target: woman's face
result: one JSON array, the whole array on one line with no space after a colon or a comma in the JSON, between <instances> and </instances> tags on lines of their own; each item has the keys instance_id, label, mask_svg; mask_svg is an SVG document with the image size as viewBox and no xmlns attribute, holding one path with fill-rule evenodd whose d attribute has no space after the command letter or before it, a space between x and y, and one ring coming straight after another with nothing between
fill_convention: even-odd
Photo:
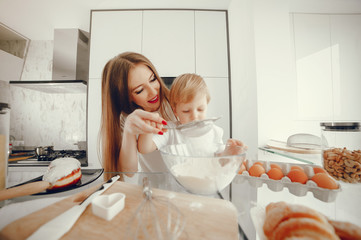
<instances>
[{"instance_id":1,"label":"woman's face","mask_svg":"<svg viewBox=\"0 0 361 240\"><path fill-rule=\"evenodd\" d=\"M180 122L182 124L188 123L197 120L202 120L206 118L207 108L208 106L207 99L206 95L202 94L197 94L192 101L191 101L187 103L178 103L174 111Z\"/></svg>"},{"instance_id":2,"label":"woman's face","mask_svg":"<svg viewBox=\"0 0 361 240\"><path fill-rule=\"evenodd\" d=\"M153 73L146 65L142 64L137 64L134 68L130 69L128 77L128 84L130 92L131 101L132 101L136 104L141 107L146 111L153 112L158 110L160 106L160 98L159 96L160 84L158 80Z\"/></svg>"}]
</instances>

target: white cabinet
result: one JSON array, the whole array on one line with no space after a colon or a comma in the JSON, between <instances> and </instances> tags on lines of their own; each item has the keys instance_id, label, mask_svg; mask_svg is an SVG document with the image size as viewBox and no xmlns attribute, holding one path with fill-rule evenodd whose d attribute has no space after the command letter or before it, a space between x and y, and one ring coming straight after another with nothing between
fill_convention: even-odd
<instances>
[{"instance_id":1,"label":"white cabinet","mask_svg":"<svg viewBox=\"0 0 361 240\"><path fill-rule=\"evenodd\" d=\"M92 11L91 31L90 52L90 63L89 78L100 78L104 67L107 61L118 54L127 51L141 52L142 32L142 11Z\"/></svg>"},{"instance_id":2,"label":"white cabinet","mask_svg":"<svg viewBox=\"0 0 361 240\"><path fill-rule=\"evenodd\" d=\"M91 22L90 63L88 90L88 155L89 165L98 166L99 162L98 153L98 142L101 114L101 76L104 66L109 59L120 53L127 51L133 51L141 53L152 61L161 77L175 77L184 73L196 73L204 77L210 90L212 99L209 106L208 116L224 116L216 124L224 129L224 141L230 137L230 107L228 76L227 36L226 25L226 11L162 10L121 10L117 11L95 10L92 14Z\"/></svg>"},{"instance_id":3,"label":"white cabinet","mask_svg":"<svg viewBox=\"0 0 361 240\"><path fill-rule=\"evenodd\" d=\"M344 121L361 120L361 112L354 106L361 101L361 95L358 93L361 88L361 80L360 82L361 71L360 67L361 63L361 14L333 15L307 14L294 14L293 20L294 28L294 35L297 81L297 106L298 118L301 120L316 120Z\"/></svg>"},{"instance_id":4,"label":"white cabinet","mask_svg":"<svg viewBox=\"0 0 361 240\"><path fill-rule=\"evenodd\" d=\"M333 107L335 120L343 121L346 120L361 120L361 111L358 105L361 101L361 95L360 93L361 87L361 15L360 14L351 15L334 15L330 17L331 33L332 64L333 80L333 100L334 98Z\"/></svg>"},{"instance_id":5,"label":"white cabinet","mask_svg":"<svg viewBox=\"0 0 361 240\"><path fill-rule=\"evenodd\" d=\"M0 79L6 81L19 81L21 78L22 68L23 70L24 59L22 59L18 57L8 53L0 49L0 63L1 61L0 68Z\"/></svg>"},{"instance_id":6,"label":"white cabinet","mask_svg":"<svg viewBox=\"0 0 361 240\"><path fill-rule=\"evenodd\" d=\"M99 168L101 165L100 161L101 157L100 152L97 151L101 151L98 141L100 136L101 114L101 78L90 78L88 81L88 103L87 110L87 143L88 147L87 148L88 160L89 168Z\"/></svg>"},{"instance_id":7,"label":"white cabinet","mask_svg":"<svg viewBox=\"0 0 361 240\"><path fill-rule=\"evenodd\" d=\"M7 81L18 81L21 79L21 75L23 70L24 60L26 56L27 51L30 40L18 33L4 25L0 22L0 80Z\"/></svg>"},{"instance_id":8,"label":"white cabinet","mask_svg":"<svg viewBox=\"0 0 361 240\"><path fill-rule=\"evenodd\" d=\"M210 102L208 106L208 110L207 114L209 118L210 117L222 116L222 118L218 120L215 124L220 127L224 130L223 137L224 142L230 138L230 105L228 95L229 97L229 83L228 78L204 78L205 81L209 89L211 98Z\"/></svg>"},{"instance_id":9,"label":"white cabinet","mask_svg":"<svg viewBox=\"0 0 361 240\"><path fill-rule=\"evenodd\" d=\"M142 49L142 53L149 58L156 67L160 75L165 77L176 76L185 73L195 72L194 19L194 11L162 11L164 10L154 11L151 10L143 12L143 28Z\"/></svg>"},{"instance_id":10,"label":"white cabinet","mask_svg":"<svg viewBox=\"0 0 361 240\"><path fill-rule=\"evenodd\" d=\"M330 37L329 32L330 30L328 17L323 15L294 14L294 32L295 50L297 81L297 103L298 117L304 120L328 119L332 117L332 81L331 58Z\"/></svg>"},{"instance_id":11,"label":"white cabinet","mask_svg":"<svg viewBox=\"0 0 361 240\"><path fill-rule=\"evenodd\" d=\"M196 55L196 73L204 77L228 77L228 65L227 42L226 13L223 11L195 11L195 23Z\"/></svg>"},{"instance_id":12,"label":"white cabinet","mask_svg":"<svg viewBox=\"0 0 361 240\"><path fill-rule=\"evenodd\" d=\"M89 168L95 168L100 166L98 155L99 146L98 142L101 119L101 77L103 69L107 61L118 54L127 51L141 52L142 32L142 11L93 11L92 14L91 35L90 50L90 59L88 87L88 98L87 117L88 121L87 128L88 156Z\"/></svg>"}]
</instances>

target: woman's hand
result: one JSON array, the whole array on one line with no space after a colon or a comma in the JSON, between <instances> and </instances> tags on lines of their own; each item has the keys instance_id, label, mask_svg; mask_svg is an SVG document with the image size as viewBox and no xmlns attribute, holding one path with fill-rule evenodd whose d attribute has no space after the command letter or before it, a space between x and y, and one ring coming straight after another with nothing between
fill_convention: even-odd
<instances>
[{"instance_id":1,"label":"woman's hand","mask_svg":"<svg viewBox=\"0 0 361 240\"><path fill-rule=\"evenodd\" d=\"M147 134L151 133L158 134L163 134L163 125L167 124L165 120L161 117L160 117L158 113L154 112L149 112L142 110L138 109L133 112L129 114L125 122L124 131L128 133L136 135L141 134Z\"/></svg>"}]
</instances>

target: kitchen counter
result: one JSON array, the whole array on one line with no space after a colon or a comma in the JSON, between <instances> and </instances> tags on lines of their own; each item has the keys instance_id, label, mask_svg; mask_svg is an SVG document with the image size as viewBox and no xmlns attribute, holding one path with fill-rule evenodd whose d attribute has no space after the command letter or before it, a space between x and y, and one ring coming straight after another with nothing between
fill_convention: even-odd
<instances>
[{"instance_id":1,"label":"kitchen counter","mask_svg":"<svg viewBox=\"0 0 361 240\"><path fill-rule=\"evenodd\" d=\"M266 184L259 187L254 187L246 181L241 183L237 181L237 176L233 181L229 188L222 192L222 198L230 199L238 211L238 223L248 239L258 239L250 214L250 209L254 207L265 207L269 202L283 201L305 205L317 210L332 219L343 221L348 221L361 226L361 208L358 207L358 202L361 197L361 184L352 184L340 183L342 189L337 195L335 201L325 202L315 198L313 194L309 192L304 196L298 197L293 194L286 188L277 192L270 190ZM79 192L99 184L103 182L103 175L93 182L81 188L57 194L53 194L38 196L29 196L6 201L7 206L0 209L0 223L0 228L10 222L45 206L54 203ZM135 173L132 177L128 177L122 173L118 173L124 177L125 182L140 185L144 176L150 177L151 183L151 187L176 192L187 193L174 179L169 173L161 172L163 173ZM1 217L8 214L11 209L23 209L24 212L16 210L10 217ZM13 184L17 181L23 181L28 180L23 178L17 180L13 178ZM217 194L214 198L221 198Z\"/></svg>"},{"instance_id":2,"label":"kitchen counter","mask_svg":"<svg viewBox=\"0 0 361 240\"><path fill-rule=\"evenodd\" d=\"M57 194L50 194L44 197L28 196L27 198L17 199L10 200L6 201L6 206L0 209L0 229L9 223L14 221L44 207L45 207L63 200L65 198L75 194L76 192L70 193L70 192L65 195ZM118 173L122 177L124 182L134 184L141 185L143 177L147 176L150 180L150 184L152 188L156 188L165 190L184 194L188 194L174 179L169 173L164 172L160 173L132 173L134 174L131 178L122 173ZM85 187L93 187L103 182L103 175L98 178L98 179ZM4 213L6 215L13 211L11 218L7 218L1 217ZM224 198L220 195L216 195L209 198ZM77 192L84 190L85 188L77 189ZM243 240L243 237L239 238ZM18 211L20 209L23 211Z\"/></svg>"}]
</instances>

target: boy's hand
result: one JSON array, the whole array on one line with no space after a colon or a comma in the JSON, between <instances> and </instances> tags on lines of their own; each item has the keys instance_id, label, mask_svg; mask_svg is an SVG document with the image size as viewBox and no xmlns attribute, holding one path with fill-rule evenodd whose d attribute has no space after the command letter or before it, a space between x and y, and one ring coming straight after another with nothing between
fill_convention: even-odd
<instances>
[{"instance_id":1,"label":"boy's hand","mask_svg":"<svg viewBox=\"0 0 361 240\"><path fill-rule=\"evenodd\" d=\"M243 142L239 140L235 139L228 139L226 145L226 149L224 151L225 154L228 155L235 155L244 153L248 148L249 147L245 146Z\"/></svg>"}]
</instances>

